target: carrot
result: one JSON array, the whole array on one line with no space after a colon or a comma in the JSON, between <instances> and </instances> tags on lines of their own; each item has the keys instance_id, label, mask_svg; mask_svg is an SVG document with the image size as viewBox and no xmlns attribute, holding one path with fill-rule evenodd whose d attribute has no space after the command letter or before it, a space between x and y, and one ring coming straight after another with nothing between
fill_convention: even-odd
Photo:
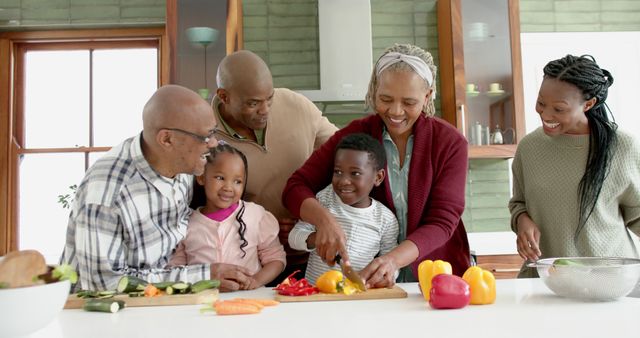
<instances>
[{"instance_id":1,"label":"carrot","mask_svg":"<svg viewBox=\"0 0 640 338\"><path fill-rule=\"evenodd\" d=\"M158 296L160 292L160 290L156 287L150 283L146 285L144 289L144 295L145 297L149 297Z\"/></svg>"},{"instance_id":2,"label":"carrot","mask_svg":"<svg viewBox=\"0 0 640 338\"><path fill-rule=\"evenodd\" d=\"M259 304L264 307L275 306L279 304L280 302L275 300L267 299L252 299L240 298L236 298L232 301L246 302Z\"/></svg>"},{"instance_id":3,"label":"carrot","mask_svg":"<svg viewBox=\"0 0 640 338\"><path fill-rule=\"evenodd\" d=\"M234 301L226 300L228 301L218 301L214 303L214 309L218 315L228 315L251 314L255 314L260 313L260 308L255 305L247 303L243 303Z\"/></svg>"},{"instance_id":4,"label":"carrot","mask_svg":"<svg viewBox=\"0 0 640 338\"><path fill-rule=\"evenodd\" d=\"M230 301L246 304L250 304L255 306L259 308L261 311L264 307L264 305L254 299L234 298L236 299L231 299Z\"/></svg>"}]
</instances>

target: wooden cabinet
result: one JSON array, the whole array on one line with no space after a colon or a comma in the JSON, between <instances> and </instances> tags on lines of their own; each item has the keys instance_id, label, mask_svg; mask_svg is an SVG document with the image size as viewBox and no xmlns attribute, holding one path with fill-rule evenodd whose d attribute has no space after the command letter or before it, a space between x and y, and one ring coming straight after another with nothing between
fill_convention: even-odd
<instances>
[{"instance_id":1,"label":"wooden cabinet","mask_svg":"<svg viewBox=\"0 0 640 338\"><path fill-rule=\"evenodd\" d=\"M443 118L453 124L468 138L470 146L469 153L470 158L508 158L514 155L517 143L525 135L520 44L519 9L518 0L438 0L437 7L438 20L440 97ZM501 135L492 137L496 131Z\"/></svg>"},{"instance_id":2,"label":"wooden cabinet","mask_svg":"<svg viewBox=\"0 0 640 338\"><path fill-rule=\"evenodd\" d=\"M480 255L476 257L477 262L477 266L492 272L497 279L501 279L516 278L521 267L524 261L519 255L515 254L516 255Z\"/></svg>"}]
</instances>

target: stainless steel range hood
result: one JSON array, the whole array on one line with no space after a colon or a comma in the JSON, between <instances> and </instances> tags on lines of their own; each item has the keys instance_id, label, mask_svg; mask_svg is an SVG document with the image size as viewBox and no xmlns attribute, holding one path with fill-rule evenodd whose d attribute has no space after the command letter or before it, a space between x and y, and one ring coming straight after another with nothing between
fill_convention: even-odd
<instances>
[{"instance_id":1,"label":"stainless steel range hood","mask_svg":"<svg viewBox=\"0 0 640 338\"><path fill-rule=\"evenodd\" d=\"M313 101L363 101L366 94L372 67L371 9L370 0L318 0L320 60L320 89L298 91Z\"/></svg>"}]
</instances>

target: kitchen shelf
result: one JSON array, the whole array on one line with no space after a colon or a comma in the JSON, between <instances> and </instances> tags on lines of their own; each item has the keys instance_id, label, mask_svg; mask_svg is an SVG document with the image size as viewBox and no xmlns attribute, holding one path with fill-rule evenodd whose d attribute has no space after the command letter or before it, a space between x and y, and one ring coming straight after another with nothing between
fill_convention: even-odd
<instances>
[{"instance_id":1,"label":"kitchen shelf","mask_svg":"<svg viewBox=\"0 0 640 338\"><path fill-rule=\"evenodd\" d=\"M479 159L504 158L510 158L514 157L517 145L513 144L506 144L502 145L469 145L468 158Z\"/></svg>"},{"instance_id":2,"label":"kitchen shelf","mask_svg":"<svg viewBox=\"0 0 640 338\"><path fill-rule=\"evenodd\" d=\"M469 145L469 158L510 158L514 156L517 144L526 133L524 126L524 101L520 44L519 4L518 0L437 0L439 52L440 56L439 74L442 117L456 127L466 136L472 135L471 129L477 122L493 131L497 128L511 131L505 145ZM497 84L503 89L502 93L486 91ZM477 91L468 92L469 85L477 86Z\"/></svg>"}]
</instances>

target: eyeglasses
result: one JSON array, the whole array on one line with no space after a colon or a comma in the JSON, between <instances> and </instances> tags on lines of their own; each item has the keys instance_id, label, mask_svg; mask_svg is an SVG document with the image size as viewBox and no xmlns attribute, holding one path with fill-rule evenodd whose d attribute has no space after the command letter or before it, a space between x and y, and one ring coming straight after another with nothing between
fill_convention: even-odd
<instances>
[{"instance_id":1,"label":"eyeglasses","mask_svg":"<svg viewBox=\"0 0 640 338\"><path fill-rule=\"evenodd\" d=\"M176 128L163 128L163 129L180 132L191 136L206 144L209 144L213 136L216 132L216 129L213 129L208 135L204 136L199 135L182 129Z\"/></svg>"}]
</instances>

